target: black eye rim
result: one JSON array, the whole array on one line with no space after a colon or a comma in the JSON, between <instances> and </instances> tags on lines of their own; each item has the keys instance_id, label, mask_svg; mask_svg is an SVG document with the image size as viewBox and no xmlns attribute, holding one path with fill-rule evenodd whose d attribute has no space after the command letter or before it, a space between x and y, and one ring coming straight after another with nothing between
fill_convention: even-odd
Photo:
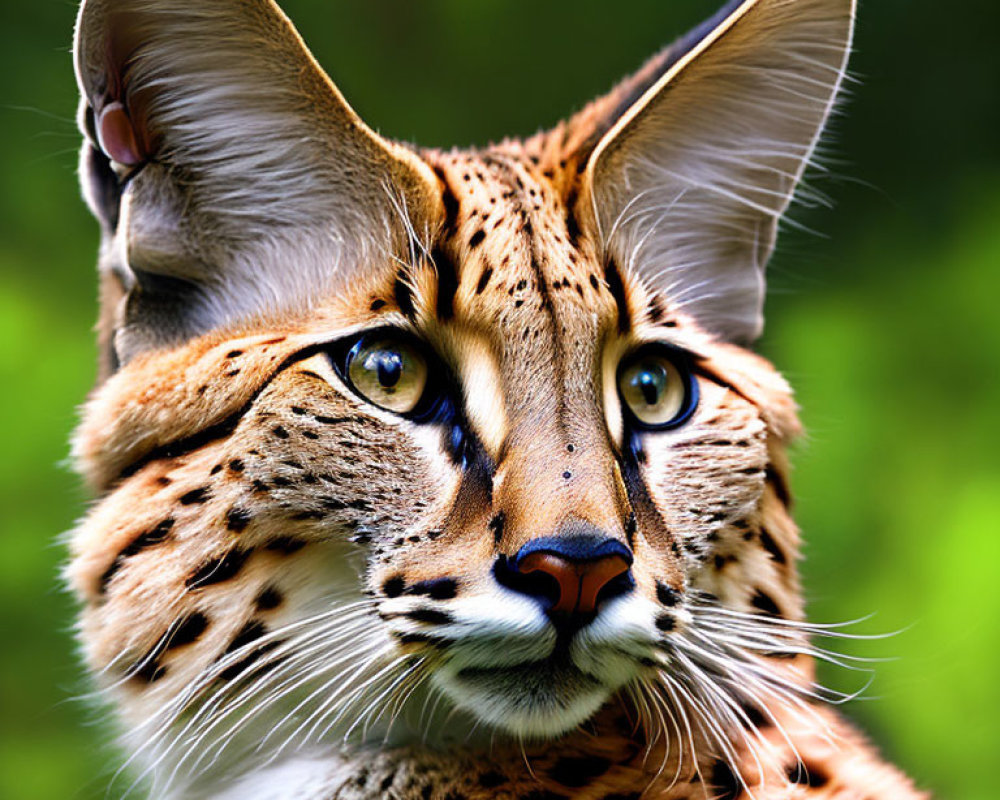
<instances>
[{"instance_id":1,"label":"black eye rim","mask_svg":"<svg viewBox=\"0 0 1000 800\"><path fill-rule=\"evenodd\" d=\"M616 372L615 387L626 423L630 429L643 432L660 432L674 430L681 427L689 421L698 407L700 396L699 387L694 366L694 355L687 350L665 342L650 342L640 346L621 359ZM675 366L685 382L685 395L681 409L675 416L665 423L651 424L644 422L637 417L622 394L621 383L624 372L638 361L653 356L667 359Z\"/></svg>"},{"instance_id":2,"label":"black eye rim","mask_svg":"<svg viewBox=\"0 0 1000 800\"><path fill-rule=\"evenodd\" d=\"M325 349L340 380L362 401L387 413L421 424L444 421L450 417L450 403L451 389L446 368L423 341L408 331L395 327L387 326L361 332L329 344ZM351 379L349 369L353 360L361 349L382 340L396 341L412 348L423 357L427 365L427 381L420 398L414 408L407 412L394 411L376 403L358 388Z\"/></svg>"}]
</instances>

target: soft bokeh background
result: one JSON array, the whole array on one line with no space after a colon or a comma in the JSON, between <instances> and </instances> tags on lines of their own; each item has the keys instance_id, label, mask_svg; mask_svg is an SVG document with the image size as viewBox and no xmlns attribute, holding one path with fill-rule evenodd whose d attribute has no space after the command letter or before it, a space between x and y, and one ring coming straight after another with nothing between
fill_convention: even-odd
<instances>
[{"instance_id":1,"label":"soft bokeh background","mask_svg":"<svg viewBox=\"0 0 1000 800\"><path fill-rule=\"evenodd\" d=\"M832 175L816 182L836 202L833 210L797 211L796 218L822 235L788 234L774 263L765 350L797 386L810 436L796 454L798 514L807 536L805 575L812 618L831 621L876 615L857 629L870 633L904 629L895 639L849 647L855 653L896 658L879 666L871 700L850 707L887 753L943 798L982 800L999 797L994 768L1000 748L998 657L1000 653L1000 514L1000 320L1000 61L995 41L1000 5L973 1L868 0L862 6L852 97L828 142ZM0 370L0 798L102 798L114 755L106 746L110 731L78 696L86 691L73 656L72 607L56 577L63 552L58 539L84 508L84 498L64 463L75 405L85 396L93 374L94 262L97 231L78 198L75 176L75 89L68 50L75 3L64 0L0 3ZM713 0L539 2L535 0L287 0L286 6L318 56L367 120L387 134L429 145L476 144L546 126L601 91L675 35L714 9ZM853 686L849 677L826 673L834 685Z\"/></svg>"}]
</instances>

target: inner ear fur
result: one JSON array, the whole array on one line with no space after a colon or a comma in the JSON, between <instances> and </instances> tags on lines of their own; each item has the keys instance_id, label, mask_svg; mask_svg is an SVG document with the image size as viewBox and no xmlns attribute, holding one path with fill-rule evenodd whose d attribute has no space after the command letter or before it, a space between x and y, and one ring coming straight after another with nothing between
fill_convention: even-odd
<instances>
[{"instance_id":1,"label":"inner ear fur","mask_svg":"<svg viewBox=\"0 0 1000 800\"><path fill-rule=\"evenodd\" d=\"M746 0L728 3L719 14L649 62L645 68L567 125L580 142L577 159L585 164L578 208L600 241L606 258L629 270L678 309L696 318L703 328L727 341L745 345L758 337L763 327L764 269L774 247L778 222L788 207L832 109L844 77L853 29L855 0Z\"/></svg>"},{"instance_id":2,"label":"inner ear fur","mask_svg":"<svg viewBox=\"0 0 1000 800\"><path fill-rule=\"evenodd\" d=\"M115 301L102 310L101 336L114 344L115 356L125 361L150 348L173 344L248 315L297 307L397 252L410 229L424 230L441 214L434 174L411 150L379 137L359 118L312 57L287 18L271 0L85 0L78 16L74 52L83 105L85 195L105 231L101 259L105 295Z\"/></svg>"}]
</instances>

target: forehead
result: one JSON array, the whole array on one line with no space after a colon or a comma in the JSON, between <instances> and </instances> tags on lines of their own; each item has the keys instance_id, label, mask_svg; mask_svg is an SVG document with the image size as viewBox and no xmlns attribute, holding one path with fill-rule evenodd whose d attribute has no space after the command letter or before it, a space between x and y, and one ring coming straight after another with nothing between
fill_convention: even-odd
<instances>
[{"instance_id":1,"label":"forehead","mask_svg":"<svg viewBox=\"0 0 1000 800\"><path fill-rule=\"evenodd\" d=\"M441 186L445 219L433 253L435 286L417 283L416 288L435 291L436 322L470 328L493 340L500 352L521 351L525 344L536 346L547 340L570 344L574 339L594 343L617 316L617 306L591 242L579 234L579 228L570 211L564 173L522 153L498 149L476 154L456 153L428 155Z\"/></svg>"}]
</instances>

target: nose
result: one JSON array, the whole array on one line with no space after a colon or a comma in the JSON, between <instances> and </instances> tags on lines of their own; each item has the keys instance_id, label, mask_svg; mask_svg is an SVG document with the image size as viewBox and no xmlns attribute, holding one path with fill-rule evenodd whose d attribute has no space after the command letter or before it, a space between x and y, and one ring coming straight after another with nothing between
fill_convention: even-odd
<instances>
[{"instance_id":1,"label":"nose","mask_svg":"<svg viewBox=\"0 0 1000 800\"><path fill-rule=\"evenodd\" d=\"M502 585L535 598L545 606L548 613L565 617L589 617L594 615L600 603L630 591L634 584L630 570L633 558L629 549L615 538L589 535L540 538L527 543L512 559L501 558L496 564L495 575Z\"/></svg>"}]
</instances>

